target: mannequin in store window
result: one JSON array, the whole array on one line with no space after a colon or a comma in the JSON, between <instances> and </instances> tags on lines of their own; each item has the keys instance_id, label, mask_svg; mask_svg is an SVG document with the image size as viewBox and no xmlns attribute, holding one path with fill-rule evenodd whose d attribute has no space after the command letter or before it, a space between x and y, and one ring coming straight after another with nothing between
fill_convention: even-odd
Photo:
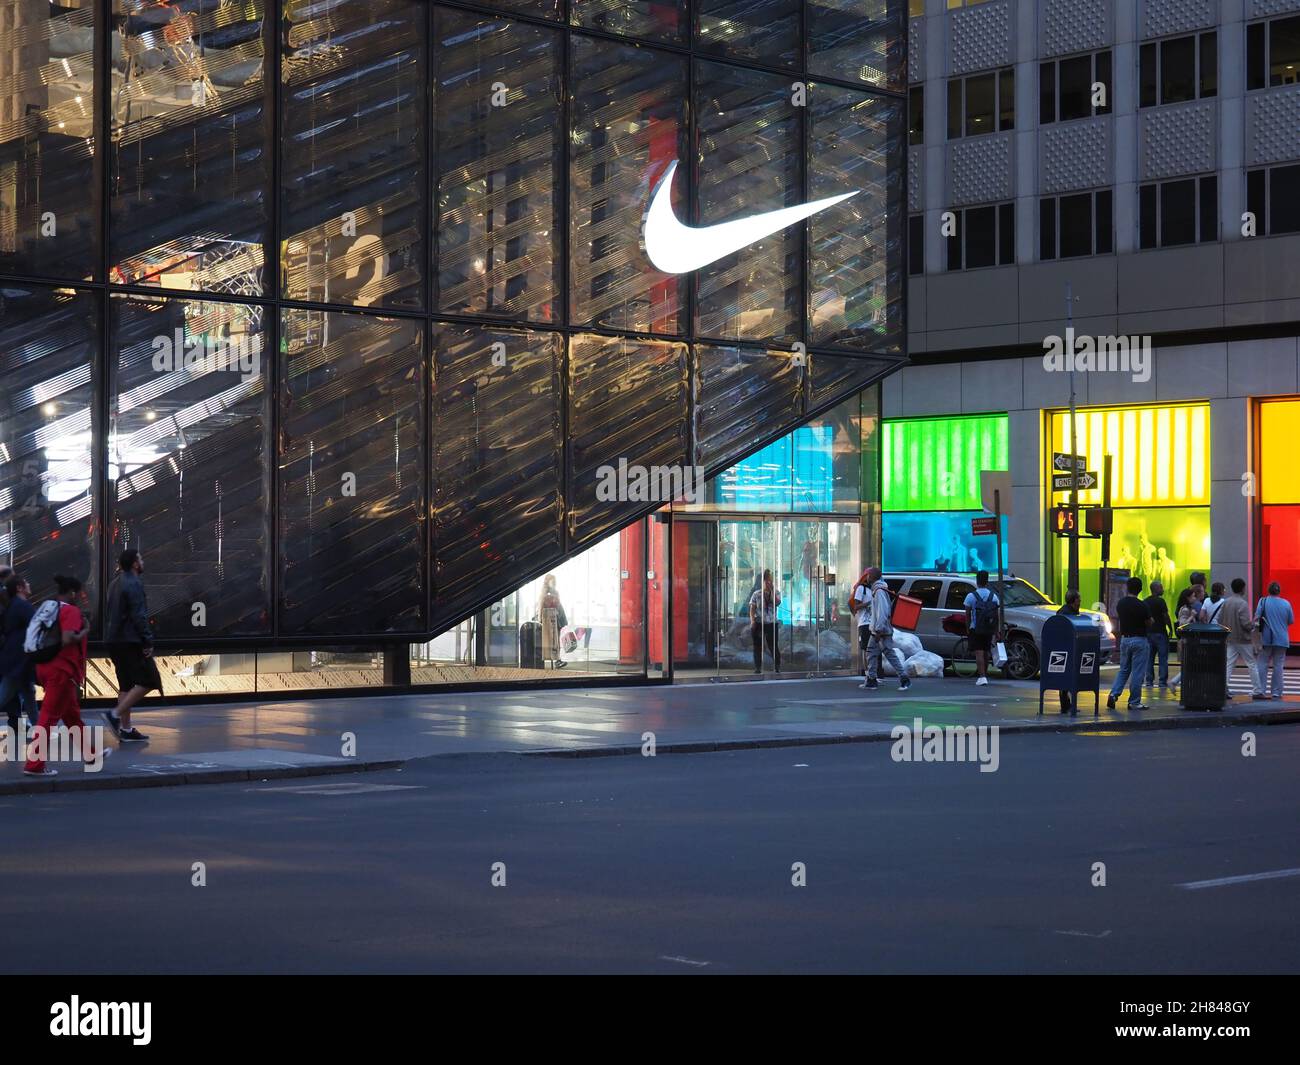
<instances>
[{"instance_id":1,"label":"mannequin in store window","mask_svg":"<svg viewBox=\"0 0 1300 1065\"><path fill-rule=\"evenodd\" d=\"M564 608L558 594L556 576L552 573L544 576L542 589L539 595L537 611L537 619L541 628L541 653L544 667L549 662L554 669L565 668L567 664L561 658L560 632L567 626L567 619Z\"/></svg>"}]
</instances>

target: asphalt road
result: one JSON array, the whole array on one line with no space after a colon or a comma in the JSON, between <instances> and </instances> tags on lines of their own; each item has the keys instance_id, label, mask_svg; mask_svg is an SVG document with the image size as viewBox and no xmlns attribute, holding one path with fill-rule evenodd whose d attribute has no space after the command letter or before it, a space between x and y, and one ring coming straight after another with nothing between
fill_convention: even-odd
<instances>
[{"instance_id":1,"label":"asphalt road","mask_svg":"<svg viewBox=\"0 0 1300 1065\"><path fill-rule=\"evenodd\" d=\"M0 967L5 972L1018 972L1300 972L1300 874L1187 890L1185 883L1300 868L1300 727L1258 728L1258 756L1242 757L1240 729L1003 737L999 771L981 774L974 764L897 764L884 743L641 758L543 759L506 755L432 759L399 771L297 781L5 798L0 804L4 827ZM805 863L807 887L791 885L794 862ZM1106 887L1092 886L1094 862L1106 863ZM506 886L491 885L494 862L505 862ZM194 862L205 863L206 887L192 886Z\"/></svg>"}]
</instances>

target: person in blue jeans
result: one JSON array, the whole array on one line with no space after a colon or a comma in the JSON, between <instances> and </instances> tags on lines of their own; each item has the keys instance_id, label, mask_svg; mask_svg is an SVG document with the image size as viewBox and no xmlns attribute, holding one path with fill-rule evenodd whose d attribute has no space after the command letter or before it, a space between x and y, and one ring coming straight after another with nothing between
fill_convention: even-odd
<instances>
[{"instance_id":1,"label":"person in blue jeans","mask_svg":"<svg viewBox=\"0 0 1300 1065\"><path fill-rule=\"evenodd\" d=\"M1148 708L1141 703L1141 688L1147 674L1150 652L1149 636L1151 624L1150 607L1137 595L1143 590L1142 578L1132 577L1127 582L1127 595L1119 600L1116 607L1119 623L1120 649L1120 669L1107 700L1107 709L1115 710L1117 698L1127 683L1129 687L1128 710L1142 710Z\"/></svg>"},{"instance_id":2,"label":"person in blue jeans","mask_svg":"<svg viewBox=\"0 0 1300 1065\"><path fill-rule=\"evenodd\" d=\"M1144 600L1151 615L1151 625L1148 637L1150 648L1147 672L1147 687L1155 687L1158 661L1159 686L1166 689L1169 684L1169 640L1174 634L1174 628L1167 603L1164 598L1164 589L1161 581L1153 581L1150 586L1150 595Z\"/></svg>"},{"instance_id":3,"label":"person in blue jeans","mask_svg":"<svg viewBox=\"0 0 1300 1065\"><path fill-rule=\"evenodd\" d=\"M1254 617L1261 633L1262 648L1256 663L1256 690L1261 693L1255 697L1265 700L1282 698L1284 693L1284 673L1285 659L1289 644L1289 628L1294 622L1294 614L1291 604L1281 597L1281 586L1275 581L1268 586L1268 594L1259 601ZM1270 666L1272 670L1271 695L1268 686Z\"/></svg>"}]
</instances>

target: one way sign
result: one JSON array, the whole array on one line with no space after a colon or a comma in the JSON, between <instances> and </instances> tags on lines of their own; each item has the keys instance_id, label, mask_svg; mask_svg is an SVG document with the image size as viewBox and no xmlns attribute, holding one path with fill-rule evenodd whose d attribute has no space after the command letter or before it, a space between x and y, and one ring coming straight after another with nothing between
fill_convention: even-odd
<instances>
[{"instance_id":1,"label":"one way sign","mask_svg":"<svg viewBox=\"0 0 1300 1065\"><path fill-rule=\"evenodd\" d=\"M1057 472L1070 472L1072 459L1074 467L1081 471L1086 469L1087 461L1085 456L1073 455L1062 453L1053 453L1053 470Z\"/></svg>"},{"instance_id":2,"label":"one way sign","mask_svg":"<svg viewBox=\"0 0 1300 1065\"><path fill-rule=\"evenodd\" d=\"M1077 473L1079 491L1085 491L1093 488L1099 483L1096 472L1083 470ZM1054 492L1070 491L1073 483L1073 476L1068 473L1065 474L1052 474L1052 487Z\"/></svg>"}]
</instances>

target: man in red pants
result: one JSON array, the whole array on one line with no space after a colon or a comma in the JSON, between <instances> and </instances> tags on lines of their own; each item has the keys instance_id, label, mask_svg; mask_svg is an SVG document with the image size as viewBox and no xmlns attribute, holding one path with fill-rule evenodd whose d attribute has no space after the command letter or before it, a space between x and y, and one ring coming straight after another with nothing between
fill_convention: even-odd
<instances>
[{"instance_id":1,"label":"man in red pants","mask_svg":"<svg viewBox=\"0 0 1300 1065\"><path fill-rule=\"evenodd\" d=\"M57 597L60 602L59 621L62 637L62 646L54 658L36 666L37 681L44 690L41 711L24 771L26 775L39 777L57 775L57 770L45 766L42 755L47 753L52 730L61 722L70 730L80 729L82 756L87 763L97 762L92 750L93 737L82 721L79 702L79 687L85 680L87 645L87 627L81 612L72 602L81 594L82 583L75 577L55 576Z\"/></svg>"}]
</instances>

